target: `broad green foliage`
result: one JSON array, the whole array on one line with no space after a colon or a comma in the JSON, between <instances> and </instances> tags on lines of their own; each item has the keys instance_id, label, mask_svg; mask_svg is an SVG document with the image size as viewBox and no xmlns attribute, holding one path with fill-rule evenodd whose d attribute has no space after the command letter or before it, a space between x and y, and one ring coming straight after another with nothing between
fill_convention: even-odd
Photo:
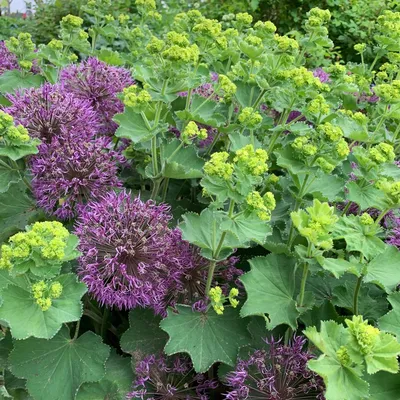
<instances>
[{"instance_id":1,"label":"broad green foliage","mask_svg":"<svg viewBox=\"0 0 400 400\"><path fill-rule=\"evenodd\" d=\"M14 349L10 357L11 371L18 377L27 379L27 388L34 398L42 400L53 398L65 400L74 398L81 385L86 382L97 382L105 376L105 364L110 352L110 348L101 342L101 338L90 332L85 333L77 339L71 339L67 328L63 328L52 340L36 339L32 338L24 341L14 341Z\"/></svg>"},{"instance_id":2,"label":"broad green foliage","mask_svg":"<svg viewBox=\"0 0 400 400\"><path fill-rule=\"evenodd\" d=\"M179 306L178 309L179 314L175 314L171 309L168 313L168 317L161 322L161 328L167 332L169 336L169 340L165 347L165 352L170 355L181 352L188 353L192 359L194 367L197 372L206 372L215 362L222 362L231 366L235 365L236 359L238 354L239 348L249 343L250 336L237 311L232 308L227 308L222 315L217 315L213 310L206 313L194 313L190 307Z\"/></svg>"}]
</instances>

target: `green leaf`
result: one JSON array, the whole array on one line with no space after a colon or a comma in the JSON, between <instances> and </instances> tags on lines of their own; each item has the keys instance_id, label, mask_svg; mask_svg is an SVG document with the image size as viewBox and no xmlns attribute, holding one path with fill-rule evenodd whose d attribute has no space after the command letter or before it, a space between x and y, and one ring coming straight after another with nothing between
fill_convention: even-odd
<instances>
[{"instance_id":1,"label":"green leaf","mask_svg":"<svg viewBox=\"0 0 400 400\"><path fill-rule=\"evenodd\" d=\"M130 328L122 335L120 344L123 351L132 355L133 359L136 361L140 361L144 356L161 353L168 339L168 335L162 330L160 328L161 317L155 316L153 310L138 308L130 311L129 316L129 322Z\"/></svg>"},{"instance_id":2,"label":"green leaf","mask_svg":"<svg viewBox=\"0 0 400 400\"><path fill-rule=\"evenodd\" d=\"M11 168L7 168L4 166L0 164L0 193L4 193L7 192L12 184L17 183L21 180L21 177L18 170Z\"/></svg>"},{"instance_id":3,"label":"green leaf","mask_svg":"<svg viewBox=\"0 0 400 400\"><path fill-rule=\"evenodd\" d=\"M11 371L16 377L27 379L27 389L35 400L47 400L51 399L64 400L73 400L79 388L84 382L96 382L103 378L105 371L104 366L109 354L109 347L103 344L100 337L91 332L86 332L75 340L70 338L68 327L63 327L61 331L51 340L31 338L21 341L15 341L13 350L10 357Z\"/></svg>"},{"instance_id":4,"label":"green leaf","mask_svg":"<svg viewBox=\"0 0 400 400\"><path fill-rule=\"evenodd\" d=\"M393 309L385 315L379 319L379 325L380 329L394 334L396 335L399 342L400 342L400 292L396 292L389 295L387 299L390 303Z\"/></svg>"},{"instance_id":5,"label":"green leaf","mask_svg":"<svg viewBox=\"0 0 400 400\"><path fill-rule=\"evenodd\" d=\"M344 190L345 180L334 175L324 175L319 177L312 181L311 185L308 187L307 192L313 195L313 197L318 199L322 201L336 201L344 199Z\"/></svg>"},{"instance_id":6,"label":"green leaf","mask_svg":"<svg viewBox=\"0 0 400 400\"><path fill-rule=\"evenodd\" d=\"M63 323L65 323L79 320L82 314L82 305L80 301L81 297L86 293L86 285L77 281L75 273L58 276L57 281L61 283L63 287L62 295L57 299L53 299L51 307L47 311L43 311L37 304L31 293L31 288L26 285L22 286L10 285L5 288L1 294L3 302L0 308L0 319L5 321L10 325L12 336L17 339L25 339L31 336L48 339L53 337L60 329Z\"/></svg>"},{"instance_id":7,"label":"green leaf","mask_svg":"<svg viewBox=\"0 0 400 400\"><path fill-rule=\"evenodd\" d=\"M370 208L376 208L380 210L385 210L388 206L384 192L370 185L361 187L355 182L351 182L346 185L348 190L347 199L359 205L362 210Z\"/></svg>"},{"instance_id":8,"label":"green leaf","mask_svg":"<svg viewBox=\"0 0 400 400\"><path fill-rule=\"evenodd\" d=\"M295 151L290 146L286 146L274 152L277 158L277 164L281 167L289 171L290 173L295 175L309 173L311 170L311 168L305 165L304 162L297 158Z\"/></svg>"},{"instance_id":9,"label":"green leaf","mask_svg":"<svg viewBox=\"0 0 400 400\"><path fill-rule=\"evenodd\" d=\"M175 139L164 147L165 168L163 174L165 178L180 179L189 179L200 178L204 175L202 171L204 164L204 160L198 157L196 150L193 146L182 147L177 151L176 151L180 145L180 141ZM173 158L169 161L170 156L173 155Z\"/></svg>"},{"instance_id":10,"label":"green leaf","mask_svg":"<svg viewBox=\"0 0 400 400\"><path fill-rule=\"evenodd\" d=\"M116 66L120 66L124 64L124 62L120 55L117 51L113 51L109 49L105 48L102 48L97 54L97 58L107 64Z\"/></svg>"},{"instance_id":11,"label":"green leaf","mask_svg":"<svg viewBox=\"0 0 400 400\"><path fill-rule=\"evenodd\" d=\"M106 363L105 368L106 372L105 377L98 382L89 383L85 383L81 386L75 400L97 400L101 399L110 400L126 400L126 393L130 391L133 379L133 374L131 366L131 361L130 357L122 357L117 355L115 351L112 351Z\"/></svg>"},{"instance_id":12,"label":"green leaf","mask_svg":"<svg viewBox=\"0 0 400 400\"><path fill-rule=\"evenodd\" d=\"M241 215L234 219L228 217L222 222L221 227L224 231L229 231L233 233L242 242L243 246L250 246L250 242L255 242L261 245L265 243L267 236L272 235L271 225L265 221L260 220L256 215L252 214L245 216L245 214L241 214Z\"/></svg>"},{"instance_id":13,"label":"green leaf","mask_svg":"<svg viewBox=\"0 0 400 400\"><path fill-rule=\"evenodd\" d=\"M368 265L368 270L366 275L364 278L364 282L371 282L376 284L383 288L388 293L392 292L397 287L400 280L400 252L395 246L386 246L385 251L373 259Z\"/></svg>"},{"instance_id":14,"label":"green leaf","mask_svg":"<svg viewBox=\"0 0 400 400\"><path fill-rule=\"evenodd\" d=\"M40 75L35 75L31 73L25 72L18 70L10 70L12 71L7 71L0 75L0 92L5 93L11 93L18 89L21 89L41 86L45 79Z\"/></svg>"},{"instance_id":15,"label":"green leaf","mask_svg":"<svg viewBox=\"0 0 400 400\"><path fill-rule=\"evenodd\" d=\"M368 376L368 382L370 385L370 400L399 400L400 386L400 374L393 374L385 372L379 372L375 374Z\"/></svg>"},{"instance_id":16,"label":"green leaf","mask_svg":"<svg viewBox=\"0 0 400 400\"><path fill-rule=\"evenodd\" d=\"M332 273L336 278L340 278L343 274L351 270L356 271L358 270L358 265L343 259L323 258L323 261L321 265L324 269Z\"/></svg>"},{"instance_id":17,"label":"green leaf","mask_svg":"<svg viewBox=\"0 0 400 400\"><path fill-rule=\"evenodd\" d=\"M36 204L31 198L26 195L26 188L24 184L20 183L11 185L9 189L6 193L0 193L0 242L4 241L13 234L25 228L25 226L36 220L40 213L36 208Z\"/></svg>"},{"instance_id":18,"label":"green leaf","mask_svg":"<svg viewBox=\"0 0 400 400\"><path fill-rule=\"evenodd\" d=\"M189 120L214 127L224 126L226 119L222 113L225 111L226 106L211 100L205 99L198 95L194 95L192 98L191 108L190 112L184 110L182 111L177 111L176 114L182 121Z\"/></svg>"},{"instance_id":19,"label":"green leaf","mask_svg":"<svg viewBox=\"0 0 400 400\"><path fill-rule=\"evenodd\" d=\"M342 216L335 225L332 233L334 239L344 239L346 242L346 247L348 251L357 251L362 253L369 260L378 254L383 252L387 247L383 241L374 235L366 235L364 231L364 227L357 216Z\"/></svg>"},{"instance_id":20,"label":"green leaf","mask_svg":"<svg viewBox=\"0 0 400 400\"><path fill-rule=\"evenodd\" d=\"M148 141L157 134L158 130L149 130L146 124L141 115L135 112L131 108L126 107L123 113L115 115L113 119L119 124L119 128L117 130L115 134L116 137L130 139L134 143L140 143Z\"/></svg>"},{"instance_id":21,"label":"green leaf","mask_svg":"<svg viewBox=\"0 0 400 400\"><path fill-rule=\"evenodd\" d=\"M187 213L182 216L184 221L180 224L183 239L191 243L196 245L202 249L201 253L205 258L212 259L216 256L218 260L222 260L228 257L234 250L242 245L238 238L233 234L229 232L225 233L222 229L221 226L226 214L219 211L213 211L207 208L208 209L203 210L200 215L193 213ZM223 243L217 256L215 253L221 242ZM222 237L225 240L221 241Z\"/></svg>"},{"instance_id":22,"label":"green leaf","mask_svg":"<svg viewBox=\"0 0 400 400\"><path fill-rule=\"evenodd\" d=\"M168 311L168 316L160 324L161 328L167 332L169 336L169 340L165 348L165 352L169 355L184 352L189 354L193 363L196 372L206 372L215 362L222 362L231 366L235 365L237 355L240 347L249 343L251 337L239 315L238 311L231 307L227 307L222 315L217 315L212 309L205 313L201 313L193 312L190 306L177 306L178 313L171 310Z\"/></svg>"},{"instance_id":23,"label":"green leaf","mask_svg":"<svg viewBox=\"0 0 400 400\"><path fill-rule=\"evenodd\" d=\"M28 155L38 154L38 145L42 142L37 139L31 139L28 143L19 145L14 145L0 146L0 156L7 157L14 161L16 161Z\"/></svg>"},{"instance_id":24,"label":"green leaf","mask_svg":"<svg viewBox=\"0 0 400 400\"><path fill-rule=\"evenodd\" d=\"M394 336L388 333L384 332L380 332L379 336L376 341L370 353L365 356L365 360L367 367L367 371L369 374L373 374L379 371L385 371L396 374L399 370L399 366L397 358L400 353L400 345Z\"/></svg>"},{"instance_id":25,"label":"green leaf","mask_svg":"<svg viewBox=\"0 0 400 400\"><path fill-rule=\"evenodd\" d=\"M240 279L244 284L247 294L247 300L241 310L241 315L244 317L252 315L268 314L269 320L268 328L272 329L280 324L287 324L295 330L297 325L297 318L300 314L296 307L295 294L295 260L284 255L269 254L265 257L257 257L249 261L251 267L251 271L243 275Z\"/></svg>"},{"instance_id":26,"label":"green leaf","mask_svg":"<svg viewBox=\"0 0 400 400\"><path fill-rule=\"evenodd\" d=\"M349 333L344 326L331 321L322 321L320 332L314 327L307 328L304 333L307 337L323 354L316 360L309 360L308 367L323 378L326 387L325 400L363 400L368 397L368 383L361 378L362 372L361 367L350 367L342 365L337 358L336 351L342 346L346 346L350 338Z\"/></svg>"}]
</instances>

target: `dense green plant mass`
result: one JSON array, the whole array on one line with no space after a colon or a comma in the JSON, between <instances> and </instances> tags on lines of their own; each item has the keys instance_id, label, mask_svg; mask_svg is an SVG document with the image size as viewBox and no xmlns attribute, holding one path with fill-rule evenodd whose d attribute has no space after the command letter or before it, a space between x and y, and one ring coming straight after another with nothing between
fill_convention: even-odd
<instances>
[{"instance_id":1,"label":"dense green plant mass","mask_svg":"<svg viewBox=\"0 0 400 400\"><path fill-rule=\"evenodd\" d=\"M0 43L0 396L38 400L133 399L241 399L398 400L400 340L400 159L400 12L384 11L376 19L370 43L375 51L370 62L365 40L352 45L355 62L338 63L328 29L334 21L329 9L311 8L296 35L278 33L275 23L241 12L210 20L197 9L176 13L179 3L157 6L155 0L136 0L132 8L123 1L89 0L80 6L80 14L61 17L58 37L39 45L24 31ZM263 3L252 2L254 11Z\"/></svg>"}]
</instances>

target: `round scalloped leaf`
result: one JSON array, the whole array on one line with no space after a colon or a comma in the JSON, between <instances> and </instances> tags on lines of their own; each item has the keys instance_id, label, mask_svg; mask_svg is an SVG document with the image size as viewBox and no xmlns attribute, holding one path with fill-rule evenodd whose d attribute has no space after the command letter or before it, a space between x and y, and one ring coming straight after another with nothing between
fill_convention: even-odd
<instances>
[{"instance_id":1,"label":"round scalloped leaf","mask_svg":"<svg viewBox=\"0 0 400 400\"><path fill-rule=\"evenodd\" d=\"M169 355L184 352L190 355L195 370L200 373L205 372L216 362L221 362L233 366L235 363L240 347L249 344L251 340L251 336L247 330L245 321L241 320L238 311L230 307L225 308L223 315L217 315L212 309L206 313L193 312L191 307L179 305L177 307L178 313L168 310L168 316L160 324L161 328L169 334L169 340L165 348L165 352Z\"/></svg>"},{"instance_id":2,"label":"round scalloped leaf","mask_svg":"<svg viewBox=\"0 0 400 400\"><path fill-rule=\"evenodd\" d=\"M14 341L14 349L10 356L11 372L18 377L27 379L27 389L35 400L73 400L80 386L85 382L96 382L102 379L105 373L105 364L110 352L109 347L103 343L100 337L91 332L87 332L75 340L71 339L68 328L64 327L52 340L47 340L32 338L22 341Z\"/></svg>"},{"instance_id":3,"label":"round scalloped leaf","mask_svg":"<svg viewBox=\"0 0 400 400\"><path fill-rule=\"evenodd\" d=\"M6 321L10 327L12 336L17 339L25 339L31 336L48 339L52 338L60 329L63 323L65 323L79 320L82 314L82 305L80 301L81 297L86 293L87 287L82 283L78 282L74 273L58 276L57 281L61 283L63 287L62 295L57 299L53 299L51 307L47 311L43 311L37 304L31 293L30 288L27 284L19 286L13 284L8 286L2 291L1 295L3 302L0 308L0 320Z\"/></svg>"},{"instance_id":4,"label":"round scalloped leaf","mask_svg":"<svg viewBox=\"0 0 400 400\"><path fill-rule=\"evenodd\" d=\"M287 324L295 329L297 325L297 319L300 314L296 307L295 294L295 259L282 255L270 254L265 257L256 257L249 261L251 266L251 271L243 275L240 279L244 284L247 294L247 300L242 308L241 313L243 317L254 315L259 315L268 314L269 319L268 328L272 329L281 324Z\"/></svg>"}]
</instances>

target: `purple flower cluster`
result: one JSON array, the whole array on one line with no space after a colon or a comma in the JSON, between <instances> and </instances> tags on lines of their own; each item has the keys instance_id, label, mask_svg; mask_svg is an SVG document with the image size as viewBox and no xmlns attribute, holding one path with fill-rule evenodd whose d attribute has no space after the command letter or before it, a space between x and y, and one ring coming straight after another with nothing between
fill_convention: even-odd
<instances>
[{"instance_id":1,"label":"purple flower cluster","mask_svg":"<svg viewBox=\"0 0 400 400\"><path fill-rule=\"evenodd\" d=\"M17 69L19 68L16 56L8 50L4 42L5 41L0 41L0 75L9 70Z\"/></svg>"},{"instance_id":2,"label":"purple flower cluster","mask_svg":"<svg viewBox=\"0 0 400 400\"><path fill-rule=\"evenodd\" d=\"M324 387L322 379L312 371L307 368L307 362L314 357L308 352L304 350L306 339L300 336L295 336L288 345L282 344L280 340L275 342L274 338L265 341L269 346L269 351L257 350L246 360L239 360L236 367L235 371L228 374L227 379L227 384L231 389L224 397L228 400L238 400L255 399L278 400L313 399L324 400Z\"/></svg>"},{"instance_id":3,"label":"purple flower cluster","mask_svg":"<svg viewBox=\"0 0 400 400\"><path fill-rule=\"evenodd\" d=\"M131 76L130 71L124 68L111 66L92 57L87 60L79 64L69 66L60 72L60 81L65 91L71 93L79 99L88 101L94 109L100 122L100 126L99 133L113 135L118 125L112 120L115 114L123 112L124 107L122 101L118 99L117 94L123 91L124 88L131 86L134 82Z\"/></svg>"},{"instance_id":4,"label":"purple flower cluster","mask_svg":"<svg viewBox=\"0 0 400 400\"><path fill-rule=\"evenodd\" d=\"M330 74L323 70L325 69L321 68L316 68L313 72L314 77L315 77L319 79L321 83L325 83L330 82Z\"/></svg>"},{"instance_id":5,"label":"purple flower cluster","mask_svg":"<svg viewBox=\"0 0 400 400\"><path fill-rule=\"evenodd\" d=\"M51 142L42 144L38 155L32 157L30 161L31 171L33 175L32 189L38 205L44 209L47 213L52 214L63 220L75 217L81 207L91 200L98 200L109 191L123 185L117 176L118 162L123 162L123 157L117 153L108 149L111 140L104 137L91 140L80 139L72 135L59 138L54 137Z\"/></svg>"},{"instance_id":6,"label":"purple flower cluster","mask_svg":"<svg viewBox=\"0 0 400 400\"><path fill-rule=\"evenodd\" d=\"M50 143L53 138L60 138L66 135L74 135L78 141L92 138L99 131L99 123L95 112L90 103L86 100L76 98L74 94L64 91L60 85L53 85L46 83L42 87L29 89L24 91L20 91L13 95L9 95L8 100L13 104L4 110L14 117L15 121L26 128L31 136L42 140L43 142Z\"/></svg>"},{"instance_id":7,"label":"purple flower cluster","mask_svg":"<svg viewBox=\"0 0 400 400\"><path fill-rule=\"evenodd\" d=\"M161 356L150 355L146 357L136 365L136 379L133 384L133 390L125 396L127 400L138 399L142 400L146 399L173 400L209 400L209 391L217 388L218 384L216 380L208 380L204 374L196 374L190 361L185 357L176 356L168 358Z\"/></svg>"},{"instance_id":8,"label":"purple flower cluster","mask_svg":"<svg viewBox=\"0 0 400 400\"><path fill-rule=\"evenodd\" d=\"M169 207L165 205L157 205L152 201L143 202L138 198L133 199L127 192L115 193L111 192L98 201L92 202L82 211L77 223L76 233L80 239L80 250L82 254L78 273L83 281L88 285L89 291L100 304L121 309L130 309L136 307L150 307L158 314L165 315L167 307L180 303L191 305L198 300L205 299L205 295L208 261L201 257L198 249L183 240L179 229L169 229L168 224L172 218ZM226 281L235 280L243 272L235 267L238 259L232 256L221 268L220 277L223 273Z\"/></svg>"}]
</instances>

